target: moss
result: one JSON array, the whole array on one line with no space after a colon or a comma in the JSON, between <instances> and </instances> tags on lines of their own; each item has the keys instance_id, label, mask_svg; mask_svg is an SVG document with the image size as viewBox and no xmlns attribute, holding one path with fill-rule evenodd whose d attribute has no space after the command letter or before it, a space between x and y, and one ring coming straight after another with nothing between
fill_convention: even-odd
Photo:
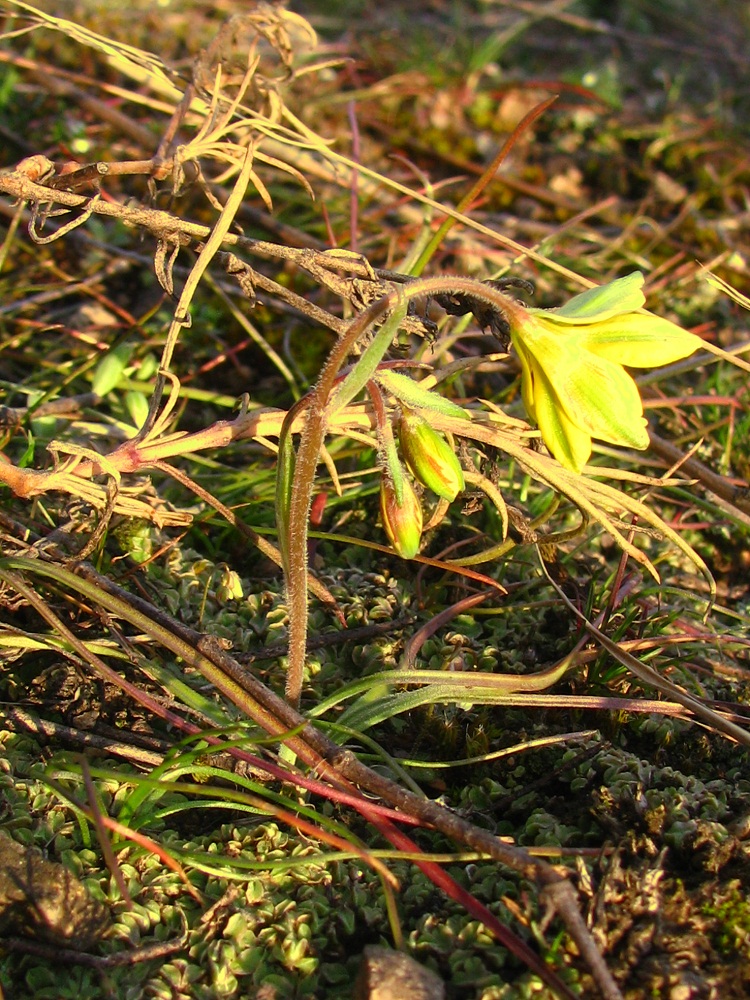
<instances>
[{"instance_id":1,"label":"moss","mask_svg":"<svg viewBox=\"0 0 750 1000\"><path fill-rule=\"evenodd\" d=\"M733 959L741 955L750 961L750 901L742 884L738 881L733 881L725 891L724 897L720 901L708 903L702 908L702 913L714 922L710 937L715 947L726 959Z\"/></svg>"}]
</instances>

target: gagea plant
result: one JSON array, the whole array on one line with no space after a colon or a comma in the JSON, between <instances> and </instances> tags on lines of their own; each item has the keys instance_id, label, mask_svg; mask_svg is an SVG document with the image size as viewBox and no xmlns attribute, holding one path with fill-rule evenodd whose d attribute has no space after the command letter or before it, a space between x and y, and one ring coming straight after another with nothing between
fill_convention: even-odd
<instances>
[{"instance_id":1,"label":"gagea plant","mask_svg":"<svg viewBox=\"0 0 750 1000\"><path fill-rule=\"evenodd\" d=\"M601 651L632 679L667 699L670 714L685 714L747 747L746 730L645 661L640 627L657 603L640 579L659 581L661 552L668 548L701 585L702 608L715 595L710 570L673 514L663 516L656 492L686 487L680 452L665 475L649 475L640 463L651 439L634 370L657 368L705 351L749 370L749 365L645 308L644 276L636 271L544 310L519 302L522 276L483 280L435 268L434 253L454 222L486 241L476 272L562 273L574 287L592 283L475 220L469 213L517 137L552 103L543 102L522 120L472 189L453 207L342 155L340 145L303 122L291 106L317 72L336 64L315 62L316 34L304 19L276 4L247 4L181 73L154 56L16 0L0 0L25 48L14 69L43 85L50 68L32 61L34 32L58 32L105 68L102 97L86 93L86 115L102 114L103 135L129 123L83 163L57 162L49 143L0 175L14 220L0 251L0 273L22 239L19 272L33 263L39 288L53 276L68 296L71 265L48 247L99 227L80 265L101 270L79 286L97 292L123 262L122 242L135 232L142 241L125 263L135 269L150 244L157 305L108 303L122 333L61 330L62 353L29 352L60 324L44 312L4 337L11 373L2 384L25 404L1 407L0 482L14 508L2 514L2 638L9 668L30 654L66 663L139 707L139 722L154 722L154 746L128 759L152 770L135 782L123 768L117 800L96 797L108 770L66 765L51 786L97 836L107 859L109 835L135 843L142 826L198 805L268 817L308 838L314 868L318 844L377 871L393 941L403 943L389 854L360 842L361 827L372 828L562 996L573 996L549 965L442 867L444 856L427 859L403 828L416 824L515 872L557 911L607 1000L621 996L577 907L572 881L546 861L444 806L384 751L378 770L365 764L359 749L379 750L368 729L435 705L470 714L475 706L562 706L558 694L539 694ZM355 621L369 598L329 564L341 544L376 550L378 580L398 583L398 607L413 587L418 594L408 620L386 654L375 642L358 658L314 665L308 651L309 594L350 625L333 594L347 588ZM536 672L506 670L460 657L487 597L504 599L528 570L549 591L572 646ZM368 245L369 256L320 243L320 233L357 233L354 195L363 190L388 214L381 192L395 192L412 213L396 239ZM632 639L612 631L582 583L574 601L560 582L571 564L593 577L608 560L595 530L617 545L611 602L634 592ZM270 406L251 399L250 366L237 362L231 389L200 379L240 352L223 331L227 317L283 388ZM179 879L187 885L194 871L239 882L266 863L235 843L184 855ZM279 201L305 204L318 184L333 197L317 236L291 231L272 215ZM454 656L420 669L416 657L429 636L460 615ZM320 529L316 495L334 498L339 521L312 560L311 521ZM259 597L234 556L252 546L262 553L268 591ZM257 641L273 622L289 645L271 648L269 674L256 671ZM227 895L210 911L219 928L254 908ZM55 102L77 99L81 77L66 69L51 92ZM111 555L124 523L154 538ZM293 875L296 862L274 850L272 871ZM299 938L292 954L312 969L307 939ZM620 702L591 696L584 707L619 710ZM45 308L35 289L18 308ZM249 967L264 939L261 931L247 949ZM246 236L257 222L272 239ZM320 797L337 805L316 817ZM40 427L51 459L40 458ZM515 613L530 613L525 593Z\"/></svg>"},{"instance_id":2,"label":"gagea plant","mask_svg":"<svg viewBox=\"0 0 750 1000\"><path fill-rule=\"evenodd\" d=\"M555 310L526 309L492 284L458 277L416 279L384 296L353 320L333 349L314 389L287 414L280 432L277 490L277 510L290 612L290 647L287 695L294 705L299 700L305 655L307 587L306 564L308 514L316 469L328 431L344 429L349 405L368 385L373 405L362 414L376 428L381 466L381 513L386 534L401 556L415 556L423 521L418 498L405 476L390 421L412 420L402 452L407 463L414 465L414 423L409 410L419 406L432 434L450 434L453 438L489 445L517 461L530 476L564 496L608 530L627 553L659 579L649 559L619 529L619 512L627 509L675 543L705 573L707 568L696 552L647 505L580 473L595 438L644 450L648 445L642 402L625 364L645 367L689 356L704 341L643 309L642 275L638 273L573 298L567 305ZM383 360L411 300L433 298L480 317L480 322L508 336L521 358L523 399L553 457L533 449L525 428L515 425L495 406L480 401L457 403L431 389L439 372L418 383L383 366ZM462 469L456 460L448 459L446 438L431 438L433 459L427 462L426 431L417 429L420 445L416 475L447 503L461 479L472 477L497 507L507 531L507 511L502 497L473 469ZM374 323L379 328L354 364L342 371L358 343ZM381 389L392 395L399 409L389 418ZM298 448L291 440L303 414L304 418ZM720 349L705 344L710 351L726 357Z\"/></svg>"}]
</instances>

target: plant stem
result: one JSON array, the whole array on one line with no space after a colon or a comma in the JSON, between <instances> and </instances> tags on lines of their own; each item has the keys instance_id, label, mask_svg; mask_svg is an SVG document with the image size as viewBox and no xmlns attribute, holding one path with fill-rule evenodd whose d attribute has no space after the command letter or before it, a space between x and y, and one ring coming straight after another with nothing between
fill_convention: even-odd
<instances>
[{"instance_id":1,"label":"plant stem","mask_svg":"<svg viewBox=\"0 0 750 1000\"><path fill-rule=\"evenodd\" d=\"M284 567L289 619L289 652L286 697L292 706L299 707L305 665L308 622L307 564L308 520L316 470L326 431L330 400L339 373L359 339L371 325L386 315L405 308L414 298L448 294L463 295L496 310L503 316L521 307L497 290L474 279L452 276L420 279L397 289L373 303L355 318L333 348L323 368L317 384L306 399L306 419L295 458L291 486L284 481L277 500L277 521L281 535L280 546L284 555ZM360 374L363 386L387 349L388 343L382 342L379 358L367 350L353 370L364 368ZM298 411L296 407L288 415L282 427L280 446L287 440ZM279 474L282 478L287 473L280 460ZM279 506L285 507L281 516Z\"/></svg>"}]
</instances>

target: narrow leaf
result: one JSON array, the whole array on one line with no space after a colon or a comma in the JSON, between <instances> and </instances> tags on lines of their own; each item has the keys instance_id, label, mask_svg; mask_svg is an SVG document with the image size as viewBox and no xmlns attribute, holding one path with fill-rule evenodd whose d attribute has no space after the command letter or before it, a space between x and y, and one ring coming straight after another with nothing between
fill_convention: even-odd
<instances>
[{"instance_id":1,"label":"narrow leaf","mask_svg":"<svg viewBox=\"0 0 750 1000\"><path fill-rule=\"evenodd\" d=\"M459 418L471 417L467 410L436 392L424 389L414 379L394 371L385 369L377 372L375 378L389 393L412 408L432 411Z\"/></svg>"}]
</instances>

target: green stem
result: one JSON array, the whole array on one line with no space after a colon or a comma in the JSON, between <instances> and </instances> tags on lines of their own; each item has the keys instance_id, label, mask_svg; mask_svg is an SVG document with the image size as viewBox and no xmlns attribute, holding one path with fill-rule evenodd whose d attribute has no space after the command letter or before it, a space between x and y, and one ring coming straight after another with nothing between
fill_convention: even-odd
<instances>
[{"instance_id":1,"label":"green stem","mask_svg":"<svg viewBox=\"0 0 750 1000\"><path fill-rule=\"evenodd\" d=\"M399 458L392 426L387 416L383 394L374 379L368 382L368 389L372 403L380 454L378 463L382 471L393 487L397 503L402 506L404 499L404 471Z\"/></svg>"}]
</instances>

